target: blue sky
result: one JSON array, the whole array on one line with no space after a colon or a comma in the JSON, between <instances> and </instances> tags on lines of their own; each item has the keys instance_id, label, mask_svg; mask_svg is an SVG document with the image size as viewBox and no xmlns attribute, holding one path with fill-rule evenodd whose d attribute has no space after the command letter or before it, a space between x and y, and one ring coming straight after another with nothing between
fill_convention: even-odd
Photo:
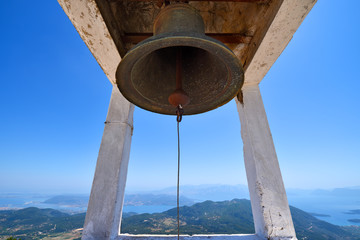
<instances>
[{"instance_id":1,"label":"blue sky","mask_svg":"<svg viewBox=\"0 0 360 240\"><path fill-rule=\"evenodd\" d=\"M0 6L0 24L2 31L0 42L1 57L0 62L0 191L70 192L89 193L103 130L112 87L99 66L56 1L1 1ZM260 87L286 187L293 188L330 188L360 185L360 109L359 78L360 28L359 1L354 0L341 4L334 0L319 0L305 20L286 49L263 80ZM239 120L235 104L232 100L230 103L216 110L196 116L185 117L181 125L182 155L181 184L247 184L243 162ZM176 185L176 122L174 117L159 115L136 108L134 118L134 130L127 184L130 189L155 189Z\"/></svg>"}]
</instances>

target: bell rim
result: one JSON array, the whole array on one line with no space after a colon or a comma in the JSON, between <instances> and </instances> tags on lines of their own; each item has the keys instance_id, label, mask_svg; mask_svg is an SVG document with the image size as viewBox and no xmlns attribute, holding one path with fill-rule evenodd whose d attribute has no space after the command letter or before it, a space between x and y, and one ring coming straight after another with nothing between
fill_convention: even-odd
<instances>
[{"instance_id":1,"label":"bell rim","mask_svg":"<svg viewBox=\"0 0 360 240\"><path fill-rule=\"evenodd\" d=\"M199 48L212 53L211 51L216 45L216 49L222 53L215 54L225 65L231 78L230 85L234 85L231 91L226 92L226 96L223 100L210 105L210 107L204 108L199 111L191 112L190 113L185 110L184 115L193 115L203 113L220 107L231 101L239 93L244 82L244 70L239 60L233 52L225 45L219 41L203 34L195 33L181 33L177 32L169 35L169 33L156 35L141 42L132 48L122 59L116 71L116 82L119 89L122 94L128 101L145 110L166 115L176 115L174 107L174 112L170 112L161 108L154 105L151 101L136 90L131 81L131 70L138 60L154 51L164 48L182 46ZM137 104L141 101L137 101L140 97L148 103L140 102L143 104ZM223 61L224 57L229 61ZM124 89L130 90L132 91L124 91ZM203 105L208 102L203 103L198 105ZM236 69L240 69L237 73ZM239 77L239 81L235 79Z\"/></svg>"}]
</instances>

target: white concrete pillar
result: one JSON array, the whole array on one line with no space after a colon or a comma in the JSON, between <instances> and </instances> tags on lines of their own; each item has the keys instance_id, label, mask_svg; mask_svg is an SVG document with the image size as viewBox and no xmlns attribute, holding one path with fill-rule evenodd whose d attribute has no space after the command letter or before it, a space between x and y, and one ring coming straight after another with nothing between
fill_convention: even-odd
<instances>
[{"instance_id":1,"label":"white concrete pillar","mask_svg":"<svg viewBox=\"0 0 360 240\"><path fill-rule=\"evenodd\" d=\"M116 86L114 86L112 92L110 103L98 157L90 198L83 231L82 239L89 240L115 239L119 235L124 197L131 141L133 126L133 116L134 106L127 101L121 94Z\"/></svg>"},{"instance_id":2,"label":"white concrete pillar","mask_svg":"<svg viewBox=\"0 0 360 240\"><path fill-rule=\"evenodd\" d=\"M296 236L291 215L285 190L274 145L262 100L258 84L246 85L242 88L242 101L236 100L239 115L241 123L241 131L244 147L244 158L249 189L256 234L261 237L274 240L287 239L296 239Z\"/></svg>"}]
</instances>

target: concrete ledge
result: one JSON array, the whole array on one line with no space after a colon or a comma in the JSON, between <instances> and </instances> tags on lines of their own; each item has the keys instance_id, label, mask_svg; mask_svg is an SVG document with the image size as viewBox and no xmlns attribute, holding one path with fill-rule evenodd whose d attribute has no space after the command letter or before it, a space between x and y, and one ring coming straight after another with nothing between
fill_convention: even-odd
<instances>
[{"instance_id":1,"label":"concrete ledge","mask_svg":"<svg viewBox=\"0 0 360 240\"><path fill-rule=\"evenodd\" d=\"M233 234L227 235L223 234L221 235L191 235L193 236L187 235L181 235L180 238L182 240L201 240L205 239L210 240L259 240L263 239L254 234ZM177 235L135 235L125 234L121 234L115 239L118 240L177 240Z\"/></svg>"},{"instance_id":2,"label":"concrete ledge","mask_svg":"<svg viewBox=\"0 0 360 240\"><path fill-rule=\"evenodd\" d=\"M245 73L245 85L250 85L261 82L264 77L281 54L290 41L297 30L307 15L315 4L317 0L284 0L274 19L264 37L258 48Z\"/></svg>"}]
</instances>

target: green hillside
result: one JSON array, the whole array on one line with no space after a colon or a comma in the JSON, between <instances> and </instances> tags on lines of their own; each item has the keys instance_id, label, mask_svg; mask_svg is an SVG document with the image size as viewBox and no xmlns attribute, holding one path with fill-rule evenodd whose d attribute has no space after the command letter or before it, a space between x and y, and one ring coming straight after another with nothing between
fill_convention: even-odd
<instances>
[{"instance_id":1,"label":"green hillside","mask_svg":"<svg viewBox=\"0 0 360 240\"><path fill-rule=\"evenodd\" d=\"M246 200L233 200L231 201L218 202L206 201L189 207L185 206L180 208L181 216L180 215L181 233L183 234L218 233L253 233L254 229L250 201ZM177 214L176 207L162 213L136 215L123 219L121 232L127 233L138 234L142 233L147 234L158 234L162 233L173 234L177 233L177 227L176 218Z\"/></svg>"},{"instance_id":2,"label":"green hillside","mask_svg":"<svg viewBox=\"0 0 360 240\"><path fill-rule=\"evenodd\" d=\"M196 204L190 207L184 207L180 208L181 234L191 234L189 235L202 233L209 234L223 234L246 233L254 233L254 229L250 201L245 199L235 199L231 201L216 202L208 201ZM325 240L341 240L353 240L360 239L360 235L356 231L357 227L349 227L345 228L322 221L303 211L291 206L291 210L298 239ZM121 232L125 233L138 234L142 233L149 234L155 234L166 233L173 234L177 233L176 216L176 209L172 209L162 213L134 215L123 220Z\"/></svg>"},{"instance_id":3,"label":"green hillside","mask_svg":"<svg viewBox=\"0 0 360 240\"><path fill-rule=\"evenodd\" d=\"M17 210L8 210L0 211L0 239L2 239L2 236L15 236L23 240L32 239L38 239L47 236L52 233L61 233L70 231L74 229L81 228L83 225L85 217L85 213L79 214L71 215L52 209L40 209L33 207Z\"/></svg>"}]
</instances>

